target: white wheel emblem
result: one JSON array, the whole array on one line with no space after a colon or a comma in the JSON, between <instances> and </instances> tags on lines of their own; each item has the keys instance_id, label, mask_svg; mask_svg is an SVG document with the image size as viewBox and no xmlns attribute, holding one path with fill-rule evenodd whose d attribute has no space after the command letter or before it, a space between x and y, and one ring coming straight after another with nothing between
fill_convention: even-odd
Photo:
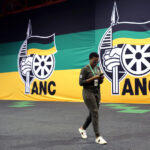
<instances>
[{"instance_id":1,"label":"white wheel emblem","mask_svg":"<svg viewBox=\"0 0 150 150\"><path fill-rule=\"evenodd\" d=\"M150 71L150 44L144 45L134 45L136 46L127 44L125 45L124 45L121 57L122 64L126 71L132 75L138 76L142 76L146 74Z\"/></svg>"},{"instance_id":2,"label":"white wheel emblem","mask_svg":"<svg viewBox=\"0 0 150 150\"><path fill-rule=\"evenodd\" d=\"M47 79L51 74L53 72L54 68L54 60L55 62L54 57L53 55L44 56L38 55L34 55L33 58L34 56L33 61L33 72L36 77L41 80Z\"/></svg>"}]
</instances>

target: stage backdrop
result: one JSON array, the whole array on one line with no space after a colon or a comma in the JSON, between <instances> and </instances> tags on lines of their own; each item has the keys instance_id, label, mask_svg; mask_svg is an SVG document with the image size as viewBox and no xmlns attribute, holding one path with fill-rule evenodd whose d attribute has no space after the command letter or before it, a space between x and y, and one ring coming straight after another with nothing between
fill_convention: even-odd
<instances>
[{"instance_id":1,"label":"stage backdrop","mask_svg":"<svg viewBox=\"0 0 150 150\"><path fill-rule=\"evenodd\" d=\"M117 0L116 2L108 0L69 0L62 3L49 6L0 18L0 100L20 100L63 101L82 102L82 87L79 86L79 76L81 68L89 63L88 57L91 52L98 52L100 55L100 66L105 75L104 83L101 86L101 92L102 102L123 103L150 103L150 15L149 4L150 6L150 1L142 0L127 1Z\"/></svg>"}]
</instances>

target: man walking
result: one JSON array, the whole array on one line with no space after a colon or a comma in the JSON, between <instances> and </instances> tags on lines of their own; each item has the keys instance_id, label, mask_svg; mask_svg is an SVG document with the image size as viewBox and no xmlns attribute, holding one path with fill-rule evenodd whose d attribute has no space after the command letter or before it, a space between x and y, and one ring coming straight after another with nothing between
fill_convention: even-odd
<instances>
[{"instance_id":1,"label":"man walking","mask_svg":"<svg viewBox=\"0 0 150 150\"><path fill-rule=\"evenodd\" d=\"M104 76L103 75L100 70L100 69L97 65L99 61L99 56L97 53L93 52L89 55L89 61L90 61L89 65L86 66L81 69L81 71L79 81L80 86L83 86L83 96L84 102L86 105L89 111L89 115L83 125L79 129L79 133L80 133L82 138L85 139L87 138L86 131L86 130L91 122L92 122L94 132L96 137L95 142L99 144L107 144L106 140L100 135L99 128L99 117L98 112L100 100L100 85L103 81Z\"/></svg>"}]
</instances>

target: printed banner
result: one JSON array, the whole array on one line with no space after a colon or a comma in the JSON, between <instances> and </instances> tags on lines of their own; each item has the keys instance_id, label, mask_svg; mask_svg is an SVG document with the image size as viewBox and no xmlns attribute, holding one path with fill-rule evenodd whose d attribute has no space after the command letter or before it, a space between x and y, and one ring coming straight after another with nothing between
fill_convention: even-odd
<instances>
[{"instance_id":1,"label":"printed banner","mask_svg":"<svg viewBox=\"0 0 150 150\"><path fill-rule=\"evenodd\" d=\"M126 19L128 21L122 21L121 16L123 13L121 9L123 5L121 1L115 2L93 0L95 1L88 0L78 1L66 1L62 3L12 15L0 18L0 31L1 35L0 42L0 100L26 100L49 101L58 101L79 102L83 102L82 93L82 88L79 84L79 76L81 68L88 64L89 64L89 54L92 52L97 52L100 56L99 65L105 76L104 82L101 86L101 101L109 103L150 103L150 16L144 16L145 20L138 20L138 16L134 21ZM147 3L141 7L147 8ZM138 1L135 5L141 5Z\"/></svg>"}]
</instances>

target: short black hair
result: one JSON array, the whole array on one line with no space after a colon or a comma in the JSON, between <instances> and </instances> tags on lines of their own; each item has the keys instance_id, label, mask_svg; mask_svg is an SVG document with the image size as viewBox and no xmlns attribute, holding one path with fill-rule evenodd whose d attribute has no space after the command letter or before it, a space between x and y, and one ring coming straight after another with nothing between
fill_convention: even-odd
<instances>
[{"instance_id":1,"label":"short black hair","mask_svg":"<svg viewBox=\"0 0 150 150\"><path fill-rule=\"evenodd\" d=\"M94 52L92 52L91 54L90 52L89 59L92 59L94 57L99 57L98 53Z\"/></svg>"}]
</instances>

